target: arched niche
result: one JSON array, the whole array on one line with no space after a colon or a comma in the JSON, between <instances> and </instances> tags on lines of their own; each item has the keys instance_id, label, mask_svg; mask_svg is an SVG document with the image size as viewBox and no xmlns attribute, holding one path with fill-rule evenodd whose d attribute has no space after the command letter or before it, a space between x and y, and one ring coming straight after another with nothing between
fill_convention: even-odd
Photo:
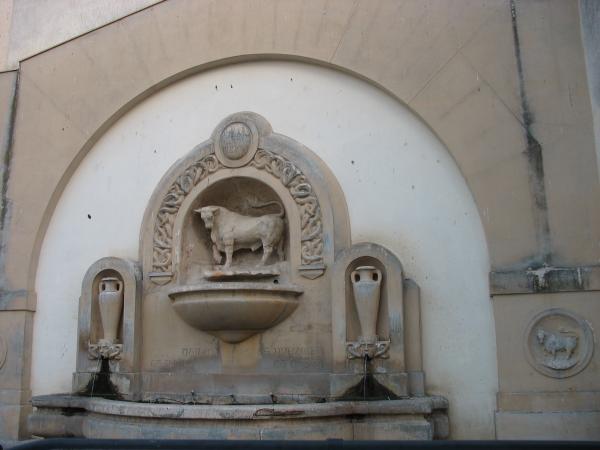
<instances>
[{"instance_id":1,"label":"arched niche","mask_svg":"<svg viewBox=\"0 0 600 450\"><path fill-rule=\"evenodd\" d=\"M178 280L182 262L189 256L184 247L188 244L201 250L198 240L194 239L193 210L205 205L204 196L217 202L226 203L235 209L235 203L245 202L253 193L243 192L245 198L223 200L229 195L212 190L217 182L225 189L243 179L257 188L257 194L263 195L265 201L280 201L285 210L288 271L292 278L298 275L308 279L319 278L333 262L335 251L349 246L350 231L347 207L342 191L334 176L320 159L306 147L287 137L273 133L270 124L259 115L251 112L242 112L229 115L215 129L210 140L199 145L169 169L155 190L147 207L141 230L141 255L144 271L154 285L165 285ZM242 123L248 133L247 152L240 158L228 158L224 153L223 137ZM208 265L205 251L199 251L197 265ZM195 235L198 239L201 231L196 230Z\"/></svg>"},{"instance_id":2,"label":"arched niche","mask_svg":"<svg viewBox=\"0 0 600 450\"><path fill-rule=\"evenodd\" d=\"M277 204L281 205L284 219L284 230L282 240L282 256L275 248L266 262L266 266L276 266L275 270L288 279L299 267L301 259L301 241L292 237L301 235L301 221L297 207L289 193L283 186L271 177L252 167L239 169L233 177L226 171L218 172L195 187L186 198L174 223L173 266L176 283L190 283L199 282L202 274L212 270L216 263L212 253L210 232L203 222L199 213L195 212L202 207L212 206L223 207L238 214L257 217L266 214L276 214L280 212ZM261 259L262 253L261 249L255 252L248 249L241 249L235 252L236 265L247 268L256 267Z\"/></svg>"},{"instance_id":3,"label":"arched niche","mask_svg":"<svg viewBox=\"0 0 600 450\"><path fill-rule=\"evenodd\" d=\"M140 367L141 355L139 350L141 345L141 284L142 274L137 263L130 260L113 257L105 257L93 263L86 272L82 282L79 303L76 370L73 376L73 391L89 396L88 390L93 386L95 374L100 371L101 364L100 359L110 360L111 370L117 374L114 380L119 386L123 399L137 399L138 379ZM102 281L108 278L116 279L122 284L123 302L115 343L118 347L118 353L108 357L104 353L101 358L97 352L99 344L104 337L99 301L99 294Z\"/></svg>"}]
</instances>

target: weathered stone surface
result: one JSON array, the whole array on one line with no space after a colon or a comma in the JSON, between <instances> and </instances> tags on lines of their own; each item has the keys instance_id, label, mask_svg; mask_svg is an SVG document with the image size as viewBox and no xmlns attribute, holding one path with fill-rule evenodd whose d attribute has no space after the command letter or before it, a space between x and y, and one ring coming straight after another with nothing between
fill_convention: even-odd
<instances>
[{"instance_id":1,"label":"weathered stone surface","mask_svg":"<svg viewBox=\"0 0 600 450\"><path fill-rule=\"evenodd\" d=\"M498 393L498 410L502 411L525 412L530 412L534 413L539 412L552 411L556 412L561 411L566 412L571 411L576 412L580 411L587 412L600 410L600 391L554 391L532 392L520 392Z\"/></svg>"},{"instance_id":2,"label":"weathered stone surface","mask_svg":"<svg viewBox=\"0 0 600 450\"><path fill-rule=\"evenodd\" d=\"M0 434L7 439L17 440L26 439L29 435L27 424L28 417L32 410L31 406L27 404L8 404L3 402L0 406Z\"/></svg>"},{"instance_id":3,"label":"weathered stone surface","mask_svg":"<svg viewBox=\"0 0 600 450\"><path fill-rule=\"evenodd\" d=\"M600 440L600 428L598 424L600 420L600 412L573 412L500 412L496 412L497 438L503 440L521 440L525 439L542 440Z\"/></svg>"},{"instance_id":4,"label":"weathered stone surface","mask_svg":"<svg viewBox=\"0 0 600 450\"><path fill-rule=\"evenodd\" d=\"M0 73L0 162L0 179L2 180L0 206L0 238L3 243L8 241L11 235L6 231L10 209L7 196L7 182L10 175L10 163L12 159L12 148L13 130L15 115L17 84L17 72ZM0 256L0 279L2 283L0 293L0 310L22 309L26 307L26 292L16 289L7 282L5 271L6 262L4 252Z\"/></svg>"},{"instance_id":5,"label":"weathered stone surface","mask_svg":"<svg viewBox=\"0 0 600 450\"><path fill-rule=\"evenodd\" d=\"M547 199L549 234L554 264L567 266L598 261L598 247L589 243L600 241L600 207L597 199L600 192L594 139L593 120L582 44L578 2L549 1L540 3L534 2L516 2L515 10L523 68L522 74L526 99L531 117L530 132L540 145L543 156L543 175ZM560 40L548 42L559 34ZM576 216L578 225L574 227L573 220ZM573 153L567 149L577 149Z\"/></svg>"},{"instance_id":6,"label":"weathered stone surface","mask_svg":"<svg viewBox=\"0 0 600 450\"><path fill-rule=\"evenodd\" d=\"M600 391L600 381L596 372L600 356L595 350L588 365L575 375L559 379L549 377L533 369L527 359L527 331L533 319L540 314L556 308L567 310L584 319L593 330L597 330L600 322L600 311L597 307L597 294L593 292L583 292L579 293L567 293L501 296L493 297L494 311L498 346L500 393L529 392Z\"/></svg>"},{"instance_id":7,"label":"weathered stone surface","mask_svg":"<svg viewBox=\"0 0 600 450\"><path fill-rule=\"evenodd\" d=\"M431 423L420 416L406 417L399 423L395 421L393 416L387 416L383 415L383 417L359 419L354 423L354 438L358 440L429 440L433 439L433 428Z\"/></svg>"},{"instance_id":8,"label":"weathered stone surface","mask_svg":"<svg viewBox=\"0 0 600 450\"><path fill-rule=\"evenodd\" d=\"M438 420L429 421L424 417L434 413L443 415L448 403L443 398L429 397L402 400L365 402L341 402L283 405L233 405L225 406L209 405L165 405L112 401L103 399L55 395L35 397L33 401L36 411L30 416L29 425L32 434L45 437L72 436L103 438L126 438L219 439L325 439L329 438L354 439L431 439L435 432L434 427ZM441 426L440 431L442 435L446 432Z\"/></svg>"},{"instance_id":9,"label":"weathered stone surface","mask_svg":"<svg viewBox=\"0 0 600 450\"><path fill-rule=\"evenodd\" d=\"M405 370L404 315L403 295L404 295L402 266L397 257L383 247L372 243L359 243L337 254L332 277L332 313L334 364L335 372L363 373L362 361L356 360L350 363L346 362L348 358L347 343L359 339L361 328L359 318L351 285L350 272L360 266L368 264L379 269L385 282L381 291L381 306L376 317L376 330L381 341L390 340L389 352L385 358L376 359L372 363L376 372L376 367L384 367L383 371L393 371L400 372ZM416 342L417 348L420 342Z\"/></svg>"},{"instance_id":10,"label":"weathered stone surface","mask_svg":"<svg viewBox=\"0 0 600 450\"><path fill-rule=\"evenodd\" d=\"M600 291L600 266L590 265L592 266L566 267L544 266L535 269L504 271L490 271L490 290L492 295L508 295L512 294L572 292L583 291Z\"/></svg>"},{"instance_id":11,"label":"weathered stone surface","mask_svg":"<svg viewBox=\"0 0 600 450\"><path fill-rule=\"evenodd\" d=\"M404 279L404 314L405 318L404 331L404 338L406 343L410 343L405 348L406 368L408 379L409 394L417 396L425 395L425 376L423 370L423 365L421 326L421 310L419 286L412 279Z\"/></svg>"},{"instance_id":12,"label":"weathered stone surface","mask_svg":"<svg viewBox=\"0 0 600 450\"><path fill-rule=\"evenodd\" d=\"M5 250L7 295L2 300L12 309L35 309L35 269L45 230L63 189L77 165L107 127L142 98L183 76L221 63L270 53L334 64L373 81L415 109L448 146L460 166L477 201L485 225L493 268L522 268L551 255L555 264L583 266L598 261L598 181L576 2L522 2L511 12L509 2L466 2L459 7L433 2L358 2L351 7L347 2L264 2L260 8L224 0L207 7L204 2L182 1L162 4L34 57L22 63L18 114L14 130L14 155L8 189L13 208L6 231L11 235ZM598 310L589 295L559 296L569 303L549 296L538 296L495 299L501 392L566 388L597 391L597 361L571 379L560 381L543 379L526 365L521 353L525 321L546 307L570 307L595 324ZM259 360L260 342L251 339L238 349L226 348L217 358L218 342L209 340L197 348L179 348L176 353L206 356L208 366L254 370ZM173 351L166 342L154 342L143 349L152 356L149 365L169 373L174 359L163 357ZM178 338L195 336L190 328L176 329L177 317L166 313L144 325L151 329L163 324ZM512 42L522 57L522 68L510 55L510 34L516 26L521 42ZM538 203L530 184L532 172L548 201ZM544 158L532 165L529 142L534 137ZM555 428L555 433L586 433L576 426ZM167 308L159 296L149 296L149 303ZM539 217L547 218L548 230L540 235ZM29 355L27 343L21 350L26 366ZM580 284L571 271L569 283L576 287ZM305 272L318 277L325 267ZM315 311L313 323L326 327ZM15 389L26 392L24 377ZM272 358L279 364L288 365L287 359ZM231 32L221 33L224 22ZM8 352L5 367L12 363ZM21 332L12 330L12 339Z\"/></svg>"},{"instance_id":13,"label":"weathered stone surface","mask_svg":"<svg viewBox=\"0 0 600 450\"><path fill-rule=\"evenodd\" d=\"M117 326L117 340L114 344L120 345L118 355L112 356L110 366L113 372L126 374L127 382L120 378L121 395L129 399L134 399L139 396L139 387L135 382L136 378L135 373L139 372L141 355L139 351L141 340L142 325L141 320L141 272L136 263L119 258L107 257L99 260L92 264L88 270L82 282L82 288L79 306L78 339L78 347L76 373L73 380L73 392L80 392L86 389L90 374L100 371L100 358L91 351L91 346L97 346L105 341L99 304L100 296L99 287L102 279L108 276L115 277L123 283L124 303Z\"/></svg>"},{"instance_id":14,"label":"weathered stone surface","mask_svg":"<svg viewBox=\"0 0 600 450\"><path fill-rule=\"evenodd\" d=\"M100 4L95 2L79 2L73 5L67 0L59 0L59 2L43 3L35 1L26 0L18 2L8 2L0 8L0 13L3 32L0 38L0 70L18 69L19 62L34 55L109 23L131 14L161 0L135 0L123 3L118 0L109 0Z\"/></svg>"},{"instance_id":15,"label":"weathered stone surface","mask_svg":"<svg viewBox=\"0 0 600 450\"><path fill-rule=\"evenodd\" d=\"M0 430L0 436L10 439L21 439L27 437L27 430L25 426L27 416L31 411L29 400L31 394L30 387L31 341L33 314L28 311L0 311Z\"/></svg>"},{"instance_id":16,"label":"weathered stone surface","mask_svg":"<svg viewBox=\"0 0 600 450\"><path fill-rule=\"evenodd\" d=\"M141 260L144 273L143 301L144 335L139 351L142 355L141 397L186 398L192 393L200 398L223 397L244 403L270 401L270 395L302 401L329 397L330 339L331 317L325 313L329 300L331 269L336 252L350 245L348 213L342 192L333 174L311 151L289 138L274 133L266 119L252 112L240 112L223 119L209 139L196 147L168 171L158 185L147 207L141 231ZM242 124L249 134L238 159L235 141L224 144L223 135L232 126ZM311 324L311 328L297 331L299 324ZM165 339L162 330L170 329L169 340ZM277 227L277 236L272 235L272 227ZM216 276L220 271L227 277Z\"/></svg>"}]
</instances>

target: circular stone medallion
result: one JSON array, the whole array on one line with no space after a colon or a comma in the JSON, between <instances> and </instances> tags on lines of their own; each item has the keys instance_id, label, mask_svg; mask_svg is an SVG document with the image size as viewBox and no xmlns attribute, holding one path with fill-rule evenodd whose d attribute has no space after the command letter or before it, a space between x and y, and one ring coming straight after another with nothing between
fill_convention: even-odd
<instances>
[{"instance_id":1,"label":"circular stone medallion","mask_svg":"<svg viewBox=\"0 0 600 450\"><path fill-rule=\"evenodd\" d=\"M534 317L528 325L525 337L525 351L529 364L539 372L552 378L564 378L572 376L578 373L586 367L590 360L593 352L593 337L591 328L585 320L574 314L562 309L555 308L542 312Z\"/></svg>"},{"instance_id":2,"label":"circular stone medallion","mask_svg":"<svg viewBox=\"0 0 600 450\"><path fill-rule=\"evenodd\" d=\"M220 162L227 167L240 167L245 165L253 158L258 146L258 131L255 125L251 121L245 122L234 120L221 126L221 129L216 132L215 153Z\"/></svg>"}]
</instances>

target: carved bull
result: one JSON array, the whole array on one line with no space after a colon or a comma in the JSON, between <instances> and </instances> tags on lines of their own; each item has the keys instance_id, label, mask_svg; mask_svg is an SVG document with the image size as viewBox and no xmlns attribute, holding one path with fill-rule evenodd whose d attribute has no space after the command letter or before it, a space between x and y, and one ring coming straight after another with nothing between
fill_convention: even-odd
<instances>
[{"instance_id":1,"label":"carved bull","mask_svg":"<svg viewBox=\"0 0 600 450\"><path fill-rule=\"evenodd\" d=\"M256 217L239 214L220 206L206 206L193 211L199 213L206 227L211 233L213 259L220 265L223 252L226 256L224 267L229 268L232 263L233 252L240 249L248 249L255 251L262 246L263 250L262 258L259 264L261 266L265 264L275 247L277 247L279 256L283 258L283 233L285 228L283 219L284 211L282 205L277 202L270 202L260 205L260 207L270 204L278 204L281 210L279 214L269 214Z\"/></svg>"},{"instance_id":2,"label":"carved bull","mask_svg":"<svg viewBox=\"0 0 600 450\"><path fill-rule=\"evenodd\" d=\"M570 359L577 345L578 340L577 336L571 336L567 335L563 336L548 332L541 328L538 328L536 333L539 344L543 346L544 352L550 354L555 358L557 353L563 351L566 353L566 359Z\"/></svg>"}]
</instances>

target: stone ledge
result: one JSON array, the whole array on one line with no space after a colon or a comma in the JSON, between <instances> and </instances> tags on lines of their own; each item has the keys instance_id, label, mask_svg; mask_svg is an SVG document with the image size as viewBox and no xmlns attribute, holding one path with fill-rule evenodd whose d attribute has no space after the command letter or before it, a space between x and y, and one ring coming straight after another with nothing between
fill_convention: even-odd
<instances>
[{"instance_id":1,"label":"stone ledge","mask_svg":"<svg viewBox=\"0 0 600 450\"><path fill-rule=\"evenodd\" d=\"M600 266L551 267L544 266L537 269L498 271L491 271L489 277L491 295L529 294L561 292L596 291L600 290Z\"/></svg>"},{"instance_id":2,"label":"stone ledge","mask_svg":"<svg viewBox=\"0 0 600 450\"><path fill-rule=\"evenodd\" d=\"M446 438L448 434L446 409L449 403L443 397L426 397L384 401L337 402L288 405L171 405L115 401L97 398L86 398L67 395L34 396L33 403L36 409L29 417L29 430L34 435L44 437L132 438L145 437L179 439L348 439L421 439Z\"/></svg>"},{"instance_id":3,"label":"stone ledge","mask_svg":"<svg viewBox=\"0 0 600 450\"><path fill-rule=\"evenodd\" d=\"M83 409L89 412L108 415L140 417L168 417L172 419L196 419L221 420L225 418L233 420L252 420L268 418L286 418L290 416L305 417L320 417L350 415L390 415L413 414L430 414L439 409L447 409L448 403L444 397L420 397L395 400L373 401L359 401L292 404L234 405L181 405L129 402L58 394L54 395L32 397L32 406L40 408L62 409L66 408Z\"/></svg>"}]
</instances>

